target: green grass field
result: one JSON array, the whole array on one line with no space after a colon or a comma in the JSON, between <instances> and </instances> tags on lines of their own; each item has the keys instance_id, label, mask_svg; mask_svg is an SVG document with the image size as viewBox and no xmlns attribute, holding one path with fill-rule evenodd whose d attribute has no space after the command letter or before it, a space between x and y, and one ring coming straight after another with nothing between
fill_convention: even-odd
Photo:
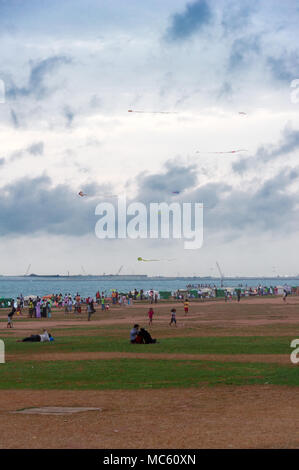
<instances>
[{"instance_id":1,"label":"green grass field","mask_svg":"<svg viewBox=\"0 0 299 470\"><path fill-rule=\"evenodd\" d=\"M299 385L299 377L298 370L290 361L284 364L273 362L256 362L220 361L226 355L278 355L291 355L290 343L296 336L286 334L284 327L288 325L271 323L271 319L283 318L285 306L281 305L262 304L257 306L249 303L243 306L236 304L207 306L205 318L193 316L189 318L184 318L185 326L177 329L168 328L169 308L164 311L159 305L159 314L162 309L162 321L152 331L153 337L158 337L158 343L147 345L133 345L129 343L128 335L132 319L127 324L117 323L117 319L123 319L127 311L115 311L112 316L106 314L105 319L112 319L111 323L80 324L82 319L59 315L51 331L55 339L52 343L18 343L16 339L30 334L27 330L19 331L17 338L12 330L3 329L7 362L0 367L1 378L0 389L70 389L74 390L101 389L129 389L183 387L195 387L205 384L211 385L228 384L232 385L259 384ZM236 321L247 319L252 331L256 331L258 335L243 336L248 330L248 326L240 324L239 330L241 335L233 334L221 336L224 326L228 331L230 327L230 317L234 327ZM97 359L85 357L66 358L69 353L90 353L118 353L119 357ZM262 318L267 317L265 334L261 334L261 327L250 325L250 319ZM211 318L217 318L217 324L211 323L208 333L200 336ZM64 355L57 360L50 361L49 356L53 352ZM201 360L200 356L206 354L216 355L212 360ZM199 356L192 359L180 358L180 354L191 354ZM176 356L154 358L156 354L175 354ZM20 316L17 321L26 325L29 320ZM135 357L121 357L122 353L134 353ZM283 336L274 335L272 331L274 326ZM66 324L70 317L79 323ZM149 354L148 358L137 356L142 353ZM222 319L221 308L225 314L225 324ZM144 307L136 313L146 312ZM39 329L43 324L36 320ZM219 314L222 321L218 327ZM196 308L203 309L199 303Z\"/></svg>"},{"instance_id":2,"label":"green grass field","mask_svg":"<svg viewBox=\"0 0 299 470\"><path fill-rule=\"evenodd\" d=\"M14 337L5 339L6 353L21 354L40 352L49 352L53 351L58 352L111 352L157 353L186 354L286 354L290 353L290 343L293 338L285 336L281 337L242 336L220 337L182 337L178 336L163 338L157 344L143 345L131 345L127 339L98 335L100 336L66 336L56 337L55 341L51 343L17 343Z\"/></svg>"},{"instance_id":3,"label":"green grass field","mask_svg":"<svg viewBox=\"0 0 299 470\"><path fill-rule=\"evenodd\" d=\"M1 376L0 389L52 389L85 390L159 388L182 387L195 387L201 385L217 385L221 384L232 385L270 384L299 386L299 374L295 367L274 364L254 363L237 363L231 362L227 363L203 361L161 360L133 359L108 359L110 360L60 361L46 361L42 362L30 361L6 364L1 367Z\"/></svg>"}]
</instances>

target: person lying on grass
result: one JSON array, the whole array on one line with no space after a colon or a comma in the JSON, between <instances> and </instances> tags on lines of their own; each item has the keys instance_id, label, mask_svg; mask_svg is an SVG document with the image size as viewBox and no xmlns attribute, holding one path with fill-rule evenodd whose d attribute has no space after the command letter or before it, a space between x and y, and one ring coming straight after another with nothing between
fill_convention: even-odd
<instances>
[{"instance_id":1,"label":"person lying on grass","mask_svg":"<svg viewBox=\"0 0 299 470\"><path fill-rule=\"evenodd\" d=\"M43 333L44 334L32 335L21 340L17 340L17 342L42 342L53 341L54 339L51 334L46 331L44 328Z\"/></svg>"}]
</instances>

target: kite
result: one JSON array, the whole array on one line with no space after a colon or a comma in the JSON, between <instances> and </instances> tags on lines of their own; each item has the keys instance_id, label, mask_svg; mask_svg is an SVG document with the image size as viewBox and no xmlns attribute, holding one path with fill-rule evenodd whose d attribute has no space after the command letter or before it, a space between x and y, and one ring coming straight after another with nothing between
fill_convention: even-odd
<instances>
[{"instance_id":1,"label":"kite","mask_svg":"<svg viewBox=\"0 0 299 470\"><path fill-rule=\"evenodd\" d=\"M247 115L247 113L245 112L238 112L239 115Z\"/></svg>"},{"instance_id":2,"label":"kite","mask_svg":"<svg viewBox=\"0 0 299 470\"><path fill-rule=\"evenodd\" d=\"M249 150L245 149L238 149L236 150L226 151L210 152L204 152L196 151L196 153L200 153L217 154L232 154L241 152L245 152Z\"/></svg>"},{"instance_id":3,"label":"kite","mask_svg":"<svg viewBox=\"0 0 299 470\"><path fill-rule=\"evenodd\" d=\"M146 262L157 261L172 261L176 259L143 259L142 257L138 257L137 260L140 261Z\"/></svg>"},{"instance_id":4,"label":"kite","mask_svg":"<svg viewBox=\"0 0 299 470\"><path fill-rule=\"evenodd\" d=\"M180 191L172 191L172 194L180 194Z\"/></svg>"},{"instance_id":5,"label":"kite","mask_svg":"<svg viewBox=\"0 0 299 470\"><path fill-rule=\"evenodd\" d=\"M131 109L127 111L131 113L136 113L153 114L177 114L177 112L171 111L149 111L135 110L131 110Z\"/></svg>"},{"instance_id":6,"label":"kite","mask_svg":"<svg viewBox=\"0 0 299 470\"><path fill-rule=\"evenodd\" d=\"M118 195L104 194L100 194L95 196L96 197L111 198L118 197ZM88 196L87 194L82 191L81 191L77 194L82 197L87 196Z\"/></svg>"}]
</instances>

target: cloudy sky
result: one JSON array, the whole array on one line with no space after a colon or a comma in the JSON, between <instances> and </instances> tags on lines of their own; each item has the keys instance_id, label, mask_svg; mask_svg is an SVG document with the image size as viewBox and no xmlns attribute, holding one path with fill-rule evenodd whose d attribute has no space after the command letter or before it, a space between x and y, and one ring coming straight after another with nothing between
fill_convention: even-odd
<instances>
[{"instance_id":1,"label":"cloudy sky","mask_svg":"<svg viewBox=\"0 0 299 470\"><path fill-rule=\"evenodd\" d=\"M217 275L216 260L226 275L249 275L298 274L299 182L299 82L292 82L299 78L299 6L295 0L265 0L200 0L188 2L184 0L126 0L0 0L0 22L1 48L0 78L5 88L5 101L0 97L0 186L0 273L5 274L24 274L29 264L34 273L114 273L123 265L123 274L139 273L161 275ZM95 236L96 206L109 194L117 195L126 193L128 202L204 202L204 243L199 250L185 250L183 240L100 240ZM173 114L128 113L128 109L148 111L167 111ZM138 256L163 260L155 263L139 263ZM220 154L208 152L227 152L235 149L247 149L237 154ZM81 189L89 196L82 198L77 194Z\"/></svg>"}]
</instances>

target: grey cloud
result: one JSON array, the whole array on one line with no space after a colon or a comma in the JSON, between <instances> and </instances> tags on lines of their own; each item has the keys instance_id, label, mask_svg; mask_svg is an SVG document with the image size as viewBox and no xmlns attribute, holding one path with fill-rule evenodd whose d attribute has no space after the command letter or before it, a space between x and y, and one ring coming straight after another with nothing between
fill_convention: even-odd
<instances>
[{"instance_id":1,"label":"grey cloud","mask_svg":"<svg viewBox=\"0 0 299 470\"><path fill-rule=\"evenodd\" d=\"M228 1L225 2L225 6L223 10L222 26L223 26L226 33L230 32L235 33L236 29L240 28L244 29L251 21L253 15L257 10L259 4L259 0L242 0L242 2Z\"/></svg>"},{"instance_id":2,"label":"grey cloud","mask_svg":"<svg viewBox=\"0 0 299 470\"><path fill-rule=\"evenodd\" d=\"M212 13L209 5L207 1L203 0L197 0L196 2L187 4L183 12L174 14L171 19L171 24L167 31L166 35L166 39L170 40L175 41L183 40L188 38L198 31L205 25L211 22L212 17Z\"/></svg>"},{"instance_id":3,"label":"grey cloud","mask_svg":"<svg viewBox=\"0 0 299 470\"><path fill-rule=\"evenodd\" d=\"M11 119L15 128L19 128L20 126L19 120L18 117L16 113L12 108L11 111Z\"/></svg>"},{"instance_id":4,"label":"grey cloud","mask_svg":"<svg viewBox=\"0 0 299 470\"><path fill-rule=\"evenodd\" d=\"M66 119L67 127L70 127L75 117L75 115L74 111L72 111L70 107L66 106L64 109L64 115Z\"/></svg>"},{"instance_id":5,"label":"grey cloud","mask_svg":"<svg viewBox=\"0 0 299 470\"><path fill-rule=\"evenodd\" d=\"M298 231L297 193L290 193L290 187L298 182L299 168L293 169L288 168L263 182L249 181L246 189L240 189L224 182L211 182L197 186L197 177L195 169L170 162L166 172L152 175L139 175L138 181L139 187L138 195L134 200L148 204L152 202L204 202L204 229L206 243L212 237L224 238L228 240L244 236L257 236L262 233L275 233L275 236ZM111 188L103 187L91 182L82 188L89 196L81 199L77 193L79 188L75 189L65 185L53 187L51 179L45 175L34 179L24 178L3 187L0 202L0 235L17 235L39 233L79 236L94 232L96 220L95 211L96 204L102 200L98 195L104 192L111 192ZM181 194L172 197L173 183L179 184L180 179L182 183ZM113 205L117 201L109 200Z\"/></svg>"},{"instance_id":6,"label":"grey cloud","mask_svg":"<svg viewBox=\"0 0 299 470\"><path fill-rule=\"evenodd\" d=\"M10 161L14 161L18 159L22 158L26 156L26 153L34 156L38 156L43 155L44 151L44 143L41 141L32 144L26 148L24 149L13 152L10 158Z\"/></svg>"},{"instance_id":7,"label":"grey cloud","mask_svg":"<svg viewBox=\"0 0 299 470\"><path fill-rule=\"evenodd\" d=\"M44 175L33 179L28 178L20 179L12 184L7 185L2 188L2 195L0 199L0 235L4 236L9 234L20 235L24 234L43 233L78 236L93 232L96 220L94 213L95 207L95 202L86 198L80 198L75 189L69 187L64 185L52 186L52 182L49 177Z\"/></svg>"},{"instance_id":8,"label":"grey cloud","mask_svg":"<svg viewBox=\"0 0 299 470\"><path fill-rule=\"evenodd\" d=\"M233 42L230 53L229 62L229 68L232 69L246 65L247 62L257 55L260 51L260 40L259 36L255 35L250 35L246 36L240 37Z\"/></svg>"},{"instance_id":9,"label":"grey cloud","mask_svg":"<svg viewBox=\"0 0 299 470\"><path fill-rule=\"evenodd\" d=\"M291 82L295 77L296 79L298 75L299 63L299 55L298 51L294 51L288 54L286 50L281 56L275 57L267 57L267 63L275 79L280 81L287 82Z\"/></svg>"},{"instance_id":10,"label":"grey cloud","mask_svg":"<svg viewBox=\"0 0 299 470\"><path fill-rule=\"evenodd\" d=\"M178 191L182 192L187 189L192 187L196 184L197 180L196 166L194 165L185 166L174 161L168 161L165 165L166 171L154 175L142 174L137 177L138 185L139 186L138 199L144 201L148 200L153 201L161 199L163 200L171 198L174 191Z\"/></svg>"},{"instance_id":11,"label":"grey cloud","mask_svg":"<svg viewBox=\"0 0 299 470\"><path fill-rule=\"evenodd\" d=\"M299 130L293 130L286 128L283 132L283 136L278 145L274 146L267 146L269 147L262 146L259 148L254 156L240 159L231 165L233 169L236 173L243 174L250 166L257 165L261 163L264 164L272 160L280 157L299 149Z\"/></svg>"},{"instance_id":12,"label":"grey cloud","mask_svg":"<svg viewBox=\"0 0 299 470\"><path fill-rule=\"evenodd\" d=\"M27 152L34 156L39 155L43 155L44 151L44 143L42 142L38 142L31 145L27 148Z\"/></svg>"},{"instance_id":13,"label":"grey cloud","mask_svg":"<svg viewBox=\"0 0 299 470\"><path fill-rule=\"evenodd\" d=\"M54 56L46 59L41 60L35 64L31 66L31 69L27 85L23 87L18 87L11 81L8 86L6 94L8 98L15 99L19 97L24 97L33 96L37 99L42 99L50 93L50 88L48 84L45 84L45 79L59 67L70 63L71 59L66 56Z\"/></svg>"},{"instance_id":14,"label":"grey cloud","mask_svg":"<svg viewBox=\"0 0 299 470\"><path fill-rule=\"evenodd\" d=\"M297 195L289 191L291 185L298 182L299 168L281 171L272 178L260 183L255 180L246 182L246 189L235 188L225 182L210 182L197 186L196 171L192 168L186 168L183 178L185 191L173 199L169 193L169 172L145 176L140 175L138 179L139 183L138 201L142 201L147 204L151 202L160 202L172 200L178 202L202 202L204 206L204 229L206 242L211 237L219 237L228 240L241 237L245 234L256 236L262 233L267 233L275 231L275 235L298 231L298 224ZM171 167L171 172L176 173L179 178L182 173L182 167L172 162Z\"/></svg>"}]
</instances>

